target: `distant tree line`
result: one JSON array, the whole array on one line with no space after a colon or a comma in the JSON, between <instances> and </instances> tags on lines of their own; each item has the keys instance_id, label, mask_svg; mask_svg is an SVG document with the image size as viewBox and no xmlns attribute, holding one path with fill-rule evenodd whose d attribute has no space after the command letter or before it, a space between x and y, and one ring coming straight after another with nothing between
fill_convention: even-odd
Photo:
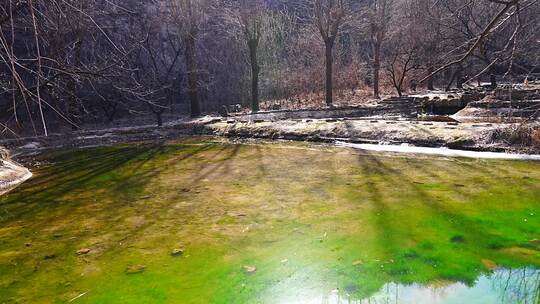
<instances>
[{"instance_id":1,"label":"distant tree line","mask_svg":"<svg viewBox=\"0 0 540 304\"><path fill-rule=\"evenodd\" d=\"M509 81L538 73L540 37L540 0L204 0L0 0L0 102L2 135L13 134L24 131L43 136L68 124L74 131L84 123L109 123L120 117L152 115L159 126L163 123L163 114L170 113L196 116L238 103L258 112L261 100L301 98L307 94L321 94L328 106L333 106L335 91L369 88L374 97L380 97L382 89L389 86L399 95L405 94L411 87L442 88L461 87L464 83L489 79L491 75Z\"/></svg>"}]
</instances>

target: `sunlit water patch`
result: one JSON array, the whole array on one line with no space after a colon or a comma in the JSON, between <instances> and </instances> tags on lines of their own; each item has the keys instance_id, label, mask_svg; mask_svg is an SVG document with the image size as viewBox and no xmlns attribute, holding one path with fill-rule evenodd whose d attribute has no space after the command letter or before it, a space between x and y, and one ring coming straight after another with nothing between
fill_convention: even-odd
<instances>
[{"instance_id":1,"label":"sunlit water patch","mask_svg":"<svg viewBox=\"0 0 540 304\"><path fill-rule=\"evenodd\" d=\"M209 303L538 303L538 268L540 264L540 162L485 160L427 156L389 155L346 148L294 143L236 143L202 139L190 139L181 142L154 143L51 152L40 159L41 167L33 168L34 178L0 200L0 303Z\"/></svg>"},{"instance_id":2,"label":"sunlit water patch","mask_svg":"<svg viewBox=\"0 0 540 304\"><path fill-rule=\"evenodd\" d=\"M500 269L491 274L480 276L472 286L461 283L444 281L429 285L413 284L406 285L398 283L386 283L376 294L364 299L356 300L344 290L335 289L329 292L316 294L299 299L294 297L277 297L277 303L319 303L336 304L340 303L363 304L461 304L465 303L472 304L486 304L527 303L534 304L538 303L540 290L540 270L528 268L520 269Z\"/></svg>"}]
</instances>

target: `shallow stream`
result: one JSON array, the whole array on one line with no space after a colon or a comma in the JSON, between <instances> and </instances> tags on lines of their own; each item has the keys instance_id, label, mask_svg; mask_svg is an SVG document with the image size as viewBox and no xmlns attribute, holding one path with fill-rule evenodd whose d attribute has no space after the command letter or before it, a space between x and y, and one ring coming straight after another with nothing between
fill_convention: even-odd
<instances>
[{"instance_id":1,"label":"shallow stream","mask_svg":"<svg viewBox=\"0 0 540 304\"><path fill-rule=\"evenodd\" d=\"M540 162L454 158L361 151L349 148L293 143L237 143L205 138L196 138L176 142L154 143L51 152L41 158L39 167L33 169L34 177L18 189L0 198L0 303L216 303L511 303L540 304Z\"/></svg>"}]
</instances>

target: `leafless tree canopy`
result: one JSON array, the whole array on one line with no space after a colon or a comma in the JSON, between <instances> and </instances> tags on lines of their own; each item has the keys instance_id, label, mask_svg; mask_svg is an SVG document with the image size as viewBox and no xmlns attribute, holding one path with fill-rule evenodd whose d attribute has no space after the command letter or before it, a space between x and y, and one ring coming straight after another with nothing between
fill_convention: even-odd
<instances>
[{"instance_id":1,"label":"leafless tree canopy","mask_svg":"<svg viewBox=\"0 0 540 304\"><path fill-rule=\"evenodd\" d=\"M304 98L314 94L324 96L327 104L332 105L335 92L367 88L378 98L383 87L393 88L398 95L405 94L410 86L443 87L462 86L463 82L488 81L491 74L504 81L514 81L540 73L538 66L540 58L540 0L343 0L147 0L0 0L0 121L3 134L29 133L43 136L67 127L75 129L86 123L110 123L118 118L150 116L161 126L163 115L199 115L233 104L241 104L257 112L261 100Z\"/></svg>"}]
</instances>

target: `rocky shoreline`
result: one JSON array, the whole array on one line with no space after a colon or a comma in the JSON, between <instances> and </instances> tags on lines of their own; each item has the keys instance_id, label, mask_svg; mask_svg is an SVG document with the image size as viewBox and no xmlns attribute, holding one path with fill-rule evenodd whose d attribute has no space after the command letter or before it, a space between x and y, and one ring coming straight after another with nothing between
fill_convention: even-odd
<instances>
[{"instance_id":1,"label":"rocky shoreline","mask_svg":"<svg viewBox=\"0 0 540 304\"><path fill-rule=\"evenodd\" d=\"M354 117L315 119L289 119L273 121L244 115L245 116L223 118L215 116L209 116L193 120L187 119L170 122L159 128L152 125L145 126L82 131L66 134L54 134L47 137L32 137L6 140L0 141L0 145L10 149L15 156L36 154L48 149L90 147L142 141L171 140L188 136L219 136L233 138L248 138L294 140L301 141L328 142L342 141L354 143L393 144L407 144L428 147L444 147L473 151L539 153L538 148L522 146L502 141L493 140L492 133L516 125L505 123L476 123L470 122L462 123L450 121L427 121L404 119L393 117Z\"/></svg>"}]
</instances>

